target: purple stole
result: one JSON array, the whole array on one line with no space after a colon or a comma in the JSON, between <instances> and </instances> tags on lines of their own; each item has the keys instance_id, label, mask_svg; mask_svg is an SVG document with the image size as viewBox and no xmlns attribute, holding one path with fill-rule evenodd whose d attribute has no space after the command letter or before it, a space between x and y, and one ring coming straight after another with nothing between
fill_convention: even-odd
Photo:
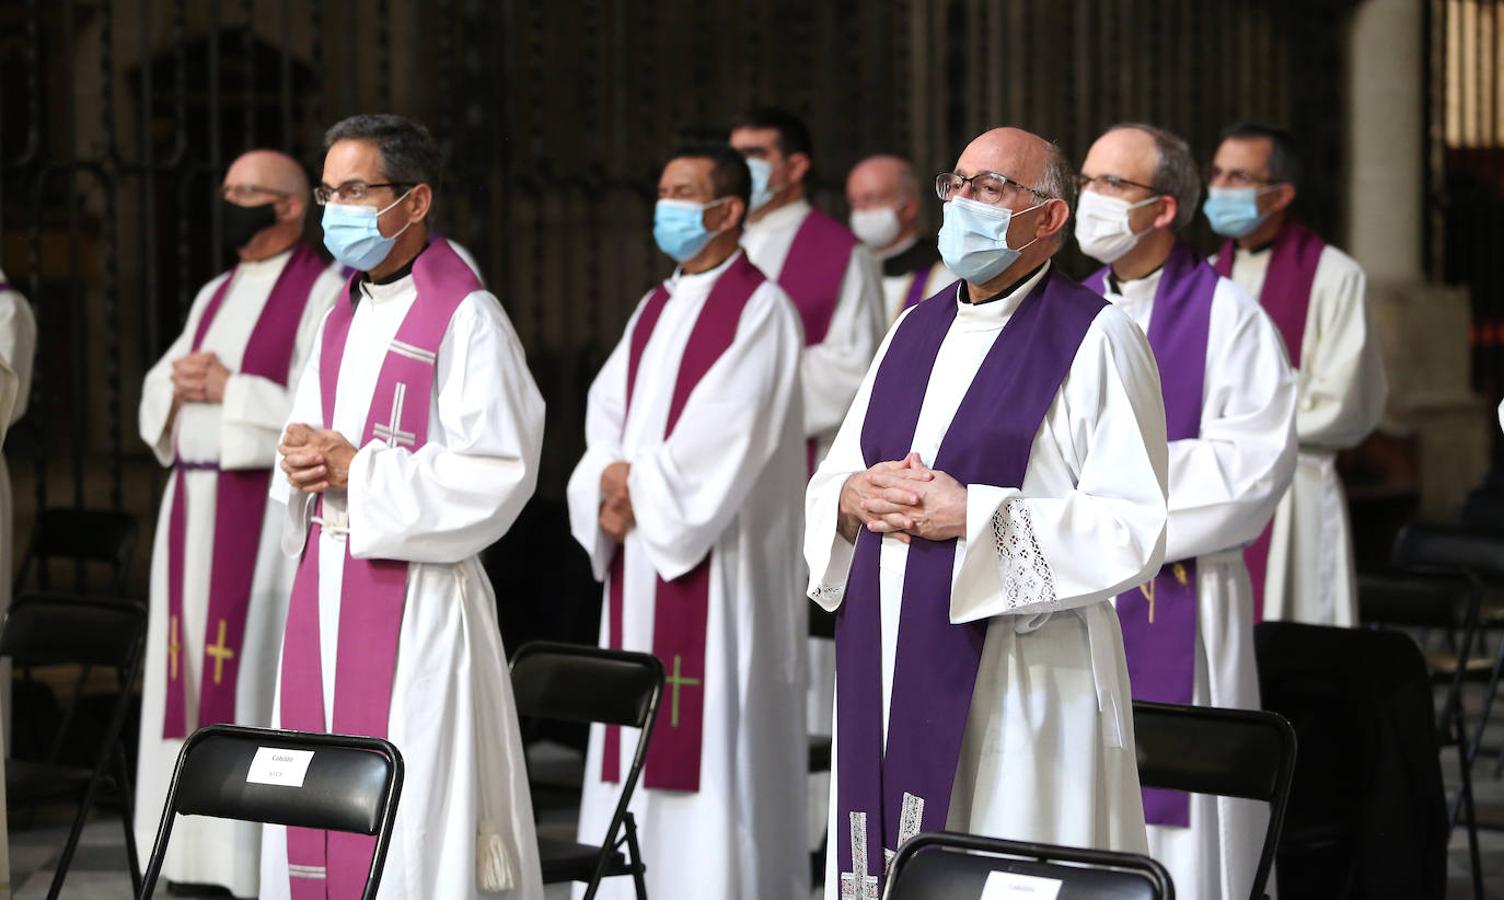
<instances>
[{"instance_id":1,"label":"purple stole","mask_svg":"<svg viewBox=\"0 0 1504 900\"><path fill-rule=\"evenodd\" d=\"M1291 366L1298 370L1312 289L1320 259L1326 244L1317 234L1299 223L1287 221L1276 235L1266 276L1259 297L1260 304L1273 321L1283 338ZM1262 621L1273 520L1243 553L1253 587L1255 623ZM1231 279L1235 255L1235 242L1229 239L1220 249L1215 268L1220 275Z\"/></svg>"},{"instance_id":2,"label":"purple stole","mask_svg":"<svg viewBox=\"0 0 1504 900\"><path fill-rule=\"evenodd\" d=\"M314 522L294 582L284 637L280 696L282 729L385 737L388 732L390 707L409 565L407 561L354 559L345 548L333 714L325 718L319 621L319 564L321 525ZM418 294L385 354L358 447L377 438L414 452L425 445L438 349L455 309L471 293L481 289L473 272L443 241L432 241L417 259L412 272ZM374 849L374 837L289 826L287 833L291 895L294 900L359 897ZM332 428L340 369L355 309L347 291L326 320L320 362L323 427Z\"/></svg>"},{"instance_id":3,"label":"purple stole","mask_svg":"<svg viewBox=\"0 0 1504 900\"><path fill-rule=\"evenodd\" d=\"M1187 705L1193 703L1197 631L1196 559L1168 562L1149 583L1117 597L1116 610L1120 620L1133 699ZM1160 372L1169 441L1198 438L1204 402L1204 386L1210 313L1219 275L1186 244L1177 240L1165 262L1154 299L1148 335ZM1189 827L1189 794L1145 787L1143 793L1146 822L1157 825ZM1106 266L1084 281L1086 286L1105 294Z\"/></svg>"},{"instance_id":4,"label":"purple stole","mask_svg":"<svg viewBox=\"0 0 1504 900\"><path fill-rule=\"evenodd\" d=\"M670 581L657 577L654 601L653 653L667 668L668 701L659 707L651 743L647 749L643 779L646 788L695 792L699 789L703 733L703 704L706 674L705 653L712 551L688 572ZM680 361L664 429L665 438L671 435L695 386L734 341L743 310L753 294L767 279L743 253L719 276L697 318ZM641 356L671 295L661 283L648 298L630 336L625 410L629 413ZM608 641L611 649L622 649L624 547L612 558L608 588ZM613 783L620 781L620 727L606 725L602 757L602 780Z\"/></svg>"},{"instance_id":5,"label":"purple stole","mask_svg":"<svg viewBox=\"0 0 1504 900\"><path fill-rule=\"evenodd\" d=\"M845 597L837 612L838 818L833 824L843 889L856 897L878 897L887 855L918 830L943 830L987 627L986 621L952 625L949 613L955 541L911 540L905 569L886 747L883 740L882 639L879 571L881 536L860 530ZM1106 303L1053 268L1019 306L996 339L969 386L933 463L965 485L1021 486L1034 439L1090 325ZM860 439L865 465L904 458L912 448L913 435L929 380L947 375L933 371L939 349L957 313L956 283L916 307L898 326L876 373Z\"/></svg>"},{"instance_id":6,"label":"purple stole","mask_svg":"<svg viewBox=\"0 0 1504 900\"><path fill-rule=\"evenodd\" d=\"M272 469L221 470L215 461L179 460L175 463L173 494L168 523L168 661L162 737L179 740L195 729L187 723L185 669L181 659L186 505L186 470L217 470L216 511L204 649L204 668L199 687L198 725L234 722L239 668L251 589ZM239 374L260 376L286 387L296 335L311 290L326 265L308 245L298 242L284 266L247 341ZM198 352L233 282L238 267L232 268L208 302L193 336L192 351Z\"/></svg>"},{"instance_id":7,"label":"purple stole","mask_svg":"<svg viewBox=\"0 0 1504 900\"><path fill-rule=\"evenodd\" d=\"M924 290L934 266L925 266L915 271L912 275L912 279L907 291L901 310L906 310L916 305L924 299Z\"/></svg>"}]
</instances>

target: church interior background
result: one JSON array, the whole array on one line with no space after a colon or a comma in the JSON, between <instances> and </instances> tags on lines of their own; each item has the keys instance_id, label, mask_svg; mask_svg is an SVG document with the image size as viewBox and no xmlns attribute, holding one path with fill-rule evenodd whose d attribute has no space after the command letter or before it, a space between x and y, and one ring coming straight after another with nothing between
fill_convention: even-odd
<instances>
[{"instance_id":1,"label":"church interior background","mask_svg":"<svg viewBox=\"0 0 1504 900\"><path fill-rule=\"evenodd\" d=\"M1298 202L1302 216L1356 256L1370 274L1370 301L1383 336L1393 395L1382 431L1343 459L1362 557L1380 557L1404 520L1498 516L1504 475L1493 411L1504 388L1504 216L1504 3L1488 0L679 0L0 0L0 260L36 308L41 336L31 412L9 435L19 551L40 508L124 509L143 523L129 589L143 598L154 511L165 477L135 433L141 376L178 331L196 287L223 268L216 190L226 164L248 147L282 148L318 172L322 129L354 111L392 111L422 119L442 143L447 163L437 205L437 227L471 250L519 331L548 407L547 448L538 493L517 528L488 554L509 647L538 636L594 640L600 598L564 521L563 484L583 444L584 392L642 291L668 271L650 236L655 177L665 155L683 135L722 131L735 112L759 102L788 106L813 127L817 205L844 217L843 177L857 158L883 150L911 156L922 173L943 171L970 137L992 124L1013 123L1053 138L1078 162L1092 137L1114 121L1148 121L1180 134L1206 159L1222 126L1244 117L1282 123L1302 140L1309 177ZM1198 216L1190 239L1209 250L1213 237ZM1088 267L1073 250L1064 266L1080 276ZM64 586L79 573L51 573Z\"/></svg>"}]
</instances>

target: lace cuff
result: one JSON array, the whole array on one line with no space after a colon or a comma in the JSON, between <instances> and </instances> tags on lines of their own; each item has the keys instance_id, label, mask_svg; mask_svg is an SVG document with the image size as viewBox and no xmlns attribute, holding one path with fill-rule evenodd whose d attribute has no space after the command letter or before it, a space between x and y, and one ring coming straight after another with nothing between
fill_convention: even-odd
<instances>
[{"instance_id":1,"label":"lace cuff","mask_svg":"<svg viewBox=\"0 0 1504 900\"><path fill-rule=\"evenodd\" d=\"M1056 588L1052 572L1035 535L1029 510L1022 500L1015 498L1000 505L992 517L991 524L1000 567L1005 611L1023 607L1036 606L1046 607L1057 602Z\"/></svg>"}]
</instances>

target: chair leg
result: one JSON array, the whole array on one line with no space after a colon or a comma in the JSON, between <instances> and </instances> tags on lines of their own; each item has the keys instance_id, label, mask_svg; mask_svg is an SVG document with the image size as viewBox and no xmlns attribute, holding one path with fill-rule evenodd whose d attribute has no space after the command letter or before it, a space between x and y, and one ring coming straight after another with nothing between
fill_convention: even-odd
<instances>
[{"instance_id":1,"label":"chair leg","mask_svg":"<svg viewBox=\"0 0 1504 900\"><path fill-rule=\"evenodd\" d=\"M1455 733L1457 738L1460 773L1459 801L1462 808L1467 836L1473 885L1474 900L1484 900L1483 887L1483 880L1478 842L1471 774L1471 757L1465 741L1465 731L1459 709L1456 719Z\"/></svg>"},{"instance_id":2,"label":"chair leg","mask_svg":"<svg viewBox=\"0 0 1504 900\"><path fill-rule=\"evenodd\" d=\"M631 862L637 900L647 900L647 891L645 883L645 866L642 861L637 839L637 834L635 826L635 819L629 811L625 817L624 821L629 858Z\"/></svg>"},{"instance_id":3,"label":"chair leg","mask_svg":"<svg viewBox=\"0 0 1504 900\"><path fill-rule=\"evenodd\" d=\"M1481 748L1484 734L1490 717L1491 711L1504 669L1504 640L1501 640L1498 651L1495 655L1478 721L1473 731L1473 738L1468 747L1468 756L1470 763L1476 758ZM1500 754L1500 765L1504 767L1504 753ZM1461 703L1459 698L1459 717ZM1495 778L1499 777L1496 771ZM1481 633L1479 639L1483 640Z\"/></svg>"},{"instance_id":4,"label":"chair leg","mask_svg":"<svg viewBox=\"0 0 1504 900\"><path fill-rule=\"evenodd\" d=\"M128 764L123 746L117 743L116 748L117 772L116 776L119 793L119 802L124 830L125 848L128 859L128 867L134 892L139 897L141 890L141 870L134 830L134 810L133 793Z\"/></svg>"},{"instance_id":5,"label":"chair leg","mask_svg":"<svg viewBox=\"0 0 1504 900\"><path fill-rule=\"evenodd\" d=\"M84 796L81 801L59 859L47 896L47 900L56 900L60 896L61 888L80 840L82 831L98 792L99 784L103 777L101 772L97 770L92 775Z\"/></svg>"}]
</instances>

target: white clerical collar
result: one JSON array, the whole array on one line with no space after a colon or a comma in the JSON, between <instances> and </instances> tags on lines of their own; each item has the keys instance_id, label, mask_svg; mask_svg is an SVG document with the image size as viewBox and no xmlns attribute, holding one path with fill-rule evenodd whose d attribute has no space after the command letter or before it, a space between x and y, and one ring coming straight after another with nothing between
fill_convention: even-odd
<instances>
[{"instance_id":1,"label":"white clerical collar","mask_svg":"<svg viewBox=\"0 0 1504 900\"><path fill-rule=\"evenodd\" d=\"M1107 299L1127 310L1133 310L1153 303L1164 270L1162 266L1143 277L1127 281L1110 277L1104 277Z\"/></svg>"},{"instance_id":2,"label":"white clerical collar","mask_svg":"<svg viewBox=\"0 0 1504 900\"><path fill-rule=\"evenodd\" d=\"M1015 287L1007 296L992 302L973 304L964 293L969 288L963 280L957 287L956 301L958 309L955 322L969 328L992 328L1001 327L1029 294L1037 287L1050 270L1053 260L1049 260L1021 284Z\"/></svg>"},{"instance_id":3,"label":"white clerical collar","mask_svg":"<svg viewBox=\"0 0 1504 900\"><path fill-rule=\"evenodd\" d=\"M697 273L687 273L683 271L682 265L675 268L674 272L664 283L671 294L681 288L694 289L714 282L743 252L739 245L734 252L714 268Z\"/></svg>"},{"instance_id":4,"label":"white clerical collar","mask_svg":"<svg viewBox=\"0 0 1504 900\"><path fill-rule=\"evenodd\" d=\"M292 254L293 246L276 255L262 260L252 261L240 261L236 270L239 277L255 280L277 277Z\"/></svg>"},{"instance_id":5,"label":"white clerical collar","mask_svg":"<svg viewBox=\"0 0 1504 900\"><path fill-rule=\"evenodd\" d=\"M748 222L745 229L750 232L772 231L796 227L801 224L812 208L807 199L800 197L786 205L773 210L756 222Z\"/></svg>"},{"instance_id":6,"label":"white clerical collar","mask_svg":"<svg viewBox=\"0 0 1504 900\"><path fill-rule=\"evenodd\" d=\"M917 230L908 236L886 249L879 251L874 249L873 252L879 262L898 256L911 248L918 242L919 235Z\"/></svg>"},{"instance_id":7,"label":"white clerical collar","mask_svg":"<svg viewBox=\"0 0 1504 900\"><path fill-rule=\"evenodd\" d=\"M413 277L410 271L406 276L399 278L387 283L378 284L362 280L358 284L363 295L371 299L374 303L379 304L405 296L414 291Z\"/></svg>"}]
</instances>

